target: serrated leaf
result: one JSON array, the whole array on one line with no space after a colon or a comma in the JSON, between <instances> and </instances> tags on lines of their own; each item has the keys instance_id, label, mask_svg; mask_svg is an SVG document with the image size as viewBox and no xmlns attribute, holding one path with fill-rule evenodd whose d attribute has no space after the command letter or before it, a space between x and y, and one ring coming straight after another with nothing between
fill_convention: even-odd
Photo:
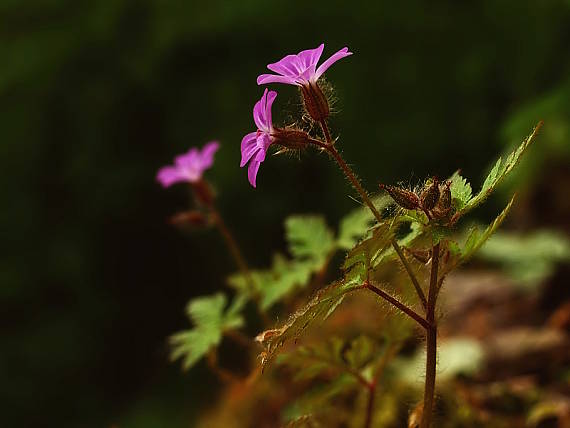
<instances>
[{"instance_id":1,"label":"serrated leaf","mask_svg":"<svg viewBox=\"0 0 570 428\"><path fill-rule=\"evenodd\" d=\"M266 364L275 356L278 349L289 340L299 337L306 328L312 323L325 320L340 304L347 293L354 291L360 287L360 283L356 281L340 281L320 290L319 290L307 305L297 311L279 328L263 331L255 339L265 347L265 351L262 355L262 364Z\"/></svg>"},{"instance_id":2,"label":"serrated leaf","mask_svg":"<svg viewBox=\"0 0 570 428\"><path fill-rule=\"evenodd\" d=\"M270 269L266 270L258 270L250 272L257 293L260 298L260 302L262 309L266 310L291 292L307 285L313 273L319 270L321 265L312 260L289 260L280 254L276 254L273 259L273 263ZM238 290L241 295L249 295L247 280L242 273L236 273L227 278L228 284Z\"/></svg>"},{"instance_id":3,"label":"serrated leaf","mask_svg":"<svg viewBox=\"0 0 570 428\"><path fill-rule=\"evenodd\" d=\"M332 231L329 229L323 217L319 216L290 216L285 223L285 230L290 252L296 258L313 260L317 263L322 263L334 248L334 239Z\"/></svg>"},{"instance_id":4,"label":"serrated leaf","mask_svg":"<svg viewBox=\"0 0 570 428\"><path fill-rule=\"evenodd\" d=\"M392 224L388 222L378 225L373 229L370 237L364 239L350 250L347 255L343 267L346 272L356 267L363 272L369 268L373 260L378 254L389 246L394 234L394 228Z\"/></svg>"},{"instance_id":5,"label":"serrated leaf","mask_svg":"<svg viewBox=\"0 0 570 428\"><path fill-rule=\"evenodd\" d=\"M226 296L220 292L215 295L197 298L189 302L186 308L186 312L189 318L194 323L194 328L174 334L170 338L170 343L172 347L171 356L172 361L183 358L183 369L188 369L220 343L224 331L241 327L243 323L243 319L240 313L245 303L245 299L240 297L236 298L224 313L227 301Z\"/></svg>"},{"instance_id":6,"label":"serrated leaf","mask_svg":"<svg viewBox=\"0 0 570 428\"><path fill-rule=\"evenodd\" d=\"M483 185L480 191L465 204L462 208L458 209L453 219L457 219L483 202L505 178L519 162L522 156L530 145L535 139L543 123L541 121L533 130L531 134L525 139L521 145L508 155L504 161L500 157L496 162L484 181Z\"/></svg>"},{"instance_id":7,"label":"serrated leaf","mask_svg":"<svg viewBox=\"0 0 570 428\"><path fill-rule=\"evenodd\" d=\"M468 236L461 255L461 262L464 262L471 258L473 255L489 238L502 223L508 214L511 208L515 198L515 196L513 196L508 204L495 220L487 227L483 233L479 232L478 228L473 228Z\"/></svg>"},{"instance_id":8,"label":"serrated leaf","mask_svg":"<svg viewBox=\"0 0 570 428\"><path fill-rule=\"evenodd\" d=\"M467 203L469 202L472 197L472 190L471 186L467 180L460 175L457 170L450 178L451 184L450 189L452 197L452 202L456 210L460 210L464 208Z\"/></svg>"}]
</instances>

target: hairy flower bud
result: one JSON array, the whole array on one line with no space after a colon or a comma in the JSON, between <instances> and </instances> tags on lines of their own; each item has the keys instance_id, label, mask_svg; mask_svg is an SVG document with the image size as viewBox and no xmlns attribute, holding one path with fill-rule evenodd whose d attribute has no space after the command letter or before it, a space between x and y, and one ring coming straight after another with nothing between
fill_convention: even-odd
<instances>
[{"instance_id":1,"label":"hairy flower bud","mask_svg":"<svg viewBox=\"0 0 570 428\"><path fill-rule=\"evenodd\" d=\"M439 183L438 179L434 177L431 183L426 187L425 187L420 196L421 205L424 210L429 210L433 209L436 205L440 197Z\"/></svg>"},{"instance_id":2,"label":"hairy flower bud","mask_svg":"<svg viewBox=\"0 0 570 428\"><path fill-rule=\"evenodd\" d=\"M436 218L440 219L448 216L451 210L451 195L450 186L452 182L448 181L440 185L440 197L435 207L432 212Z\"/></svg>"},{"instance_id":3,"label":"hairy flower bud","mask_svg":"<svg viewBox=\"0 0 570 428\"><path fill-rule=\"evenodd\" d=\"M273 140L273 143L280 145L288 149L294 150L298 150L305 149L310 143L311 138L306 132L301 130L295 129L288 129L274 128L271 136Z\"/></svg>"},{"instance_id":4,"label":"hairy flower bud","mask_svg":"<svg viewBox=\"0 0 570 428\"><path fill-rule=\"evenodd\" d=\"M317 82L310 81L300 87L303 96L304 106L307 112L312 119L318 122L325 120L329 116L330 112L329 105L327 99L318 85Z\"/></svg>"},{"instance_id":5,"label":"hairy flower bud","mask_svg":"<svg viewBox=\"0 0 570 428\"><path fill-rule=\"evenodd\" d=\"M387 192L398 205L406 209L413 210L418 209L420 205L419 199L417 195L411 191L404 189L398 187L380 184L379 187Z\"/></svg>"}]
</instances>

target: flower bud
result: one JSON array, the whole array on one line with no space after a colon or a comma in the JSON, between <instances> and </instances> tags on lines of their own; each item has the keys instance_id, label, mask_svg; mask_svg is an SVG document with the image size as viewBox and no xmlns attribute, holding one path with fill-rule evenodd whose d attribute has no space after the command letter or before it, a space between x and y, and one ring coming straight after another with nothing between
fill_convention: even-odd
<instances>
[{"instance_id":1,"label":"flower bud","mask_svg":"<svg viewBox=\"0 0 570 428\"><path fill-rule=\"evenodd\" d=\"M316 82L310 82L301 86L301 91L303 96L304 106L307 112L312 119L318 122L325 120L329 116L330 112L328 101L321 89Z\"/></svg>"},{"instance_id":2,"label":"flower bud","mask_svg":"<svg viewBox=\"0 0 570 428\"><path fill-rule=\"evenodd\" d=\"M194 211L186 211L177 213L172 216L168 219L168 222L173 225L180 226L190 225L191 226L203 226L207 225L208 221L204 214L199 211L192 210Z\"/></svg>"},{"instance_id":3,"label":"flower bud","mask_svg":"<svg viewBox=\"0 0 570 428\"><path fill-rule=\"evenodd\" d=\"M419 208L420 204L419 198L416 194L411 191L404 189L398 187L380 184L379 187L387 192L398 205L406 209L413 210Z\"/></svg>"},{"instance_id":4,"label":"flower bud","mask_svg":"<svg viewBox=\"0 0 570 428\"><path fill-rule=\"evenodd\" d=\"M434 177L431 183L426 187L425 187L420 196L421 205L424 210L429 210L433 209L436 205L440 197L439 183L438 179Z\"/></svg>"},{"instance_id":5,"label":"flower bud","mask_svg":"<svg viewBox=\"0 0 570 428\"><path fill-rule=\"evenodd\" d=\"M288 149L295 150L301 150L306 148L310 143L310 136L304 131L296 129L288 129L274 128L273 132L271 135L274 143L282 146Z\"/></svg>"},{"instance_id":6,"label":"flower bud","mask_svg":"<svg viewBox=\"0 0 570 428\"><path fill-rule=\"evenodd\" d=\"M451 195L450 186L452 182L448 181L440 185L440 197L435 207L432 212L436 218L440 219L448 216L451 210Z\"/></svg>"}]
</instances>

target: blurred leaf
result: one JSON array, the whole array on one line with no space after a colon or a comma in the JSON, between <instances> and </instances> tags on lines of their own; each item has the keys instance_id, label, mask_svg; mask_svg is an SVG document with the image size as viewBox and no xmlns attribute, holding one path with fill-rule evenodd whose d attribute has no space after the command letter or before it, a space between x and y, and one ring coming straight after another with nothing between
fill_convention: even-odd
<instances>
[{"instance_id":1,"label":"blurred leaf","mask_svg":"<svg viewBox=\"0 0 570 428\"><path fill-rule=\"evenodd\" d=\"M519 283L529 286L536 285L552 273L557 263L570 261L570 240L559 232L543 230L524 235L502 232L497 233L478 251L478 257L502 264L509 274Z\"/></svg>"},{"instance_id":2,"label":"blurred leaf","mask_svg":"<svg viewBox=\"0 0 570 428\"><path fill-rule=\"evenodd\" d=\"M220 293L210 296L197 298L189 302L186 309L187 315L194 325L192 329L183 331L171 336L170 341L172 347L171 356L172 361L183 357L183 369L189 369L211 349L220 343L224 331L241 327L244 321L240 313L246 301L242 298L236 298L224 313L227 301L226 295Z\"/></svg>"},{"instance_id":3,"label":"blurred leaf","mask_svg":"<svg viewBox=\"0 0 570 428\"><path fill-rule=\"evenodd\" d=\"M346 409L335 405L331 402L334 398L343 394L354 395L358 384L355 378L345 373L343 373L330 382L319 384L310 389L295 400L284 409L282 415L285 420L292 421L311 415L310 425L306 419L301 421L305 423L292 426L315 427L326 427L338 425L346 418Z\"/></svg>"},{"instance_id":4,"label":"blurred leaf","mask_svg":"<svg viewBox=\"0 0 570 428\"><path fill-rule=\"evenodd\" d=\"M262 364L266 364L275 356L278 349L288 341L297 338L313 322L325 320L336 308L342 301L346 294L360 288L360 281L340 281L318 291L308 304L294 313L282 327L275 329L267 330L259 334L256 338L265 348L262 358Z\"/></svg>"},{"instance_id":5,"label":"blurred leaf","mask_svg":"<svg viewBox=\"0 0 570 428\"><path fill-rule=\"evenodd\" d=\"M268 309L281 299L296 289L306 286L310 279L312 274L320 269L321 265L309 260L305 261L289 260L280 254L276 254L273 259L273 263L270 269L250 271L251 276L254 283L255 289L261 299L261 305L263 309ZM237 289L243 295L249 295L250 291L248 287L247 279L242 273L237 273L228 277L227 281L229 285Z\"/></svg>"},{"instance_id":6,"label":"blurred leaf","mask_svg":"<svg viewBox=\"0 0 570 428\"><path fill-rule=\"evenodd\" d=\"M344 217L342 219L339 226L339 235L337 239L337 243L340 248L348 250L352 248L357 243L359 239L363 237L374 223L375 219L370 210L367 208L361 208L354 210Z\"/></svg>"},{"instance_id":7,"label":"blurred leaf","mask_svg":"<svg viewBox=\"0 0 570 428\"><path fill-rule=\"evenodd\" d=\"M289 353L283 354L278 357L277 362L280 365L289 367L295 371L295 375L294 380L307 380L315 378L324 372L345 372L354 375L371 363L374 357L378 353L379 348L375 342L369 337L362 335L349 342L337 337L313 345L300 347Z\"/></svg>"},{"instance_id":8,"label":"blurred leaf","mask_svg":"<svg viewBox=\"0 0 570 428\"><path fill-rule=\"evenodd\" d=\"M480 367L484 361L484 352L480 343L475 340L464 338L456 338L443 341L438 347L437 380L443 382L451 379L460 374L470 375L476 372ZM412 358L399 360L394 362L398 374L398 378L406 382L419 386L422 378L425 378L425 364L426 354L425 349L421 349Z\"/></svg>"},{"instance_id":9,"label":"blurred leaf","mask_svg":"<svg viewBox=\"0 0 570 428\"><path fill-rule=\"evenodd\" d=\"M290 252L294 257L299 259L306 258L313 260L317 263L323 263L334 248L334 240L332 231L327 226L323 217L319 216L290 216L285 223L285 230Z\"/></svg>"},{"instance_id":10,"label":"blurred leaf","mask_svg":"<svg viewBox=\"0 0 570 428\"><path fill-rule=\"evenodd\" d=\"M394 235L393 228L390 222L386 222L378 225L372 230L372 233L370 237L364 239L350 250L347 255L342 268L346 271L352 270L355 266L359 268L358 272L365 273L370 266L374 258L390 244L390 242Z\"/></svg>"}]
</instances>

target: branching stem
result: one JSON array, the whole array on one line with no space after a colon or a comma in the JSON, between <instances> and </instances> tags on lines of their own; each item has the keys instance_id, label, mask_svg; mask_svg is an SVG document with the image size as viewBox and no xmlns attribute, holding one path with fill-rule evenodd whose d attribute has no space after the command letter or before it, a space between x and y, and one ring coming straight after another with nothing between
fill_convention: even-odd
<instances>
[{"instance_id":1,"label":"branching stem","mask_svg":"<svg viewBox=\"0 0 570 428\"><path fill-rule=\"evenodd\" d=\"M344 160L332 142L326 121L322 121L320 124L324 134L328 136L326 143L315 139L311 139L311 143L327 151L335 160L344 174L358 193L363 201L368 207L376 219L380 224L383 220L381 214L372 202L370 198L355 174L350 167ZM395 239L391 239L391 243L393 247L405 268L412 282L424 309L426 309L426 299L421 287L408 262Z\"/></svg>"},{"instance_id":2,"label":"branching stem","mask_svg":"<svg viewBox=\"0 0 570 428\"><path fill-rule=\"evenodd\" d=\"M403 312L417 322L423 327L427 330L430 328L429 322L420 315L410 308L389 294L377 287L373 285L369 282L365 282L362 286L362 288L365 288L373 292Z\"/></svg>"}]
</instances>

